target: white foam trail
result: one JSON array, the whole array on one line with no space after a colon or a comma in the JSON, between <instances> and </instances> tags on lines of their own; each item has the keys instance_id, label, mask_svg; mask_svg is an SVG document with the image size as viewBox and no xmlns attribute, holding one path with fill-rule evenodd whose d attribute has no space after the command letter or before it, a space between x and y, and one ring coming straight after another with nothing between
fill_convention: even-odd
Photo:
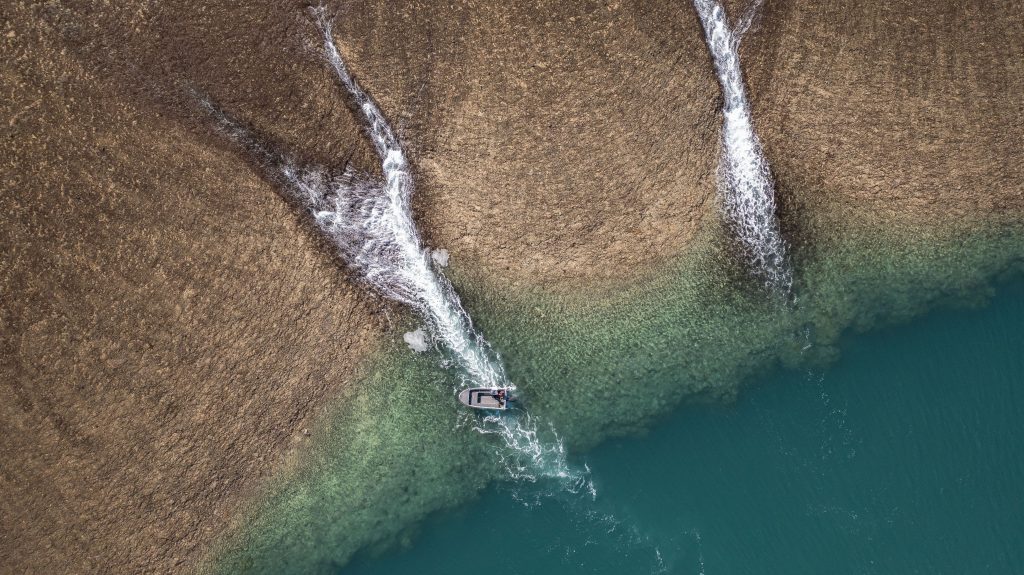
<instances>
[{"instance_id":1,"label":"white foam trail","mask_svg":"<svg viewBox=\"0 0 1024 575\"><path fill-rule=\"evenodd\" d=\"M543 440L539 437L537 424L526 411L512 417L491 414L485 417L482 424L474 428L482 434L497 435L504 443L507 450L498 451L497 455L508 476L515 480L537 481L539 475L559 480L563 488L574 494L586 494L595 500L597 493L590 476L589 466L579 470L569 465L566 460L566 455L562 441L553 427L549 430L553 440Z\"/></svg>"},{"instance_id":2,"label":"white foam trail","mask_svg":"<svg viewBox=\"0 0 1024 575\"><path fill-rule=\"evenodd\" d=\"M735 34L730 28L725 10L717 0L694 0L694 5L703 25L706 41L713 58L724 99L723 113L724 119L721 142L722 152L718 177L719 195L724 217L738 239L755 274L764 281L768 289L788 295L792 282L786 247L781 235L776 210L774 183L758 137L755 133L742 75L738 51L741 37L753 20L758 2L746 13Z\"/></svg>"},{"instance_id":3,"label":"white foam trail","mask_svg":"<svg viewBox=\"0 0 1024 575\"><path fill-rule=\"evenodd\" d=\"M376 105L351 76L333 40L330 24L321 8L313 11L321 31L324 51L329 64L356 104L382 164L383 182L348 168L338 176L321 167L297 164L266 145L247 128L216 107L212 102L196 93L201 105L218 122L220 130L246 147L270 175L281 180L281 193L310 213L318 229L331 241L339 255L360 280L389 298L409 306L425 320L426 334L419 330L402 336L415 352L439 345L461 369L462 386L515 388L508 379L499 356L475 328L453 287L440 271L448 262L448 252L439 249L432 255L423 246L412 217L410 200L414 185L407 159L396 135ZM588 471L576 471L567 464L563 444L552 430L550 441L541 441L535 421L525 412L514 412L474 419L477 432L498 435L508 449L497 454L513 479L557 478L569 490L575 492L585 485L592 492Z\"/></svg>"},{"instance_id":4,"label":"white foam trail","mask_svg":"<svg viewBox=\"0 0 1024 575\"><path fill-rule=\"evenodd\" d=\"M366 130L382 162L383 183L373 182L369 176L348 171L340 177L330 179L322 169L298 168L288 162L280 162L280 171L296 201L308 209L318 226L338 249L342 258L367 283L384 295L413 308L424 320L430 337L441 345L464 372L463 385L515 389L507 377L500 358L475 328L451 284L439 270L447 263L448 253L440 250L433 255L437 266L431 266L431 254L423 246L412 217L410 199L413 189L413 181L408 162L399 140L377 106L351 75L333 39L330 23L322 8L314 11L322 37L323 47L328 63L352 98L363 118ZM562 442L553 431L553 441L541 441L535 421L526 412L487 416L477 423L475 429L482 433L498 435L508 449L498 453L513 479L536 480L539 476L559 478L571 491L585 485L592 491L588 473L575 471L567 464Z\"/></svg>"},{"instance_id":5,"label":"white foam trail","mask_svg":"<svg viewBox=\"0 0 1024 575\"><path fill-rule=\"evenodd\" d=\"M381 158L384 181L378 184L366 177L349 174L347 181L325 182L316 175L286 167L284 173L286 179L303 197L320 229L332 240L349 266L361 274L364 281L386 296L411 307L423 317L433 338L443 345L475 385L489 387L509 387L502 363L473 325L449 281L432 266L428 251L424 249L411 215L410 197L413 190L413 181L406 156L391 127L378 108L350 74L333 40L329 23L320 10L318 17L326 57L337 77L350 94L364 119L366 131Z\"/></svg>"}]
</instances>

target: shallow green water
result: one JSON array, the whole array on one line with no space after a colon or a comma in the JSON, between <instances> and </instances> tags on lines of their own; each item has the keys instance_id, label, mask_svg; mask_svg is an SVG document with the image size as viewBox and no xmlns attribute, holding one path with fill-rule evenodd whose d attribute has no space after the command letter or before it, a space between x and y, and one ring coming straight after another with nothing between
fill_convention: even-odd
<instances>
[{"instance_id":1,"label":"shallow green water","mask_svg":"<svg viewBox=\"0 0 1024 575\"><path fill-rule=\"evenodd\" d=\"M835 573L1024 573L1024 281L1006 286L985 310L941 310L911 324L842 340L843 358L822 372L785 371L759 381L731 406L685 406L644 437L611 441L585 455L600 493L597 501L571 496L533 497L537 487L500 485L488 489L479 501L429 520L411 550L374 557L360 556L343 574L571 573Z\"/></svg>"},{"instance_id":2,"label":"shallow green water","mask_svg":"<svg viewBox=\"0 0 1024 575\"><path fill-rule=\"evenodd\" d=\"M594 529L592 515L615 517L598 523L624 533L595 566L616 565L614 557L636 558L629 570L649 568L659 552L666 566L687 566L687 549L704 549L705 558L713 557L708 537L715 533L719 565L728 565L721 557L742 555L745 548L736 541L766 537L761 530L744 533L749 511L722 513L727 529L694 523L693 531L667 533L678 525L662 525L623 503L640 488L656 491L661 483L626 482L640 462L600 461L610 447L587 451L607 438L642 430L687 399L702 398L714 404L731 399L744 380L756 387L739 397L741 407L760 394L808 388L796 374L826 366L836 355L838 335L846 328L869 329L886 320L914 317L941 300L985 299L990 276L1024 262L1024 244L1019 233L978 234L941 243L927 239L905 245L874 236L829 247L827 257L800 261L799 306L794 309L766 303L764 295L737 287L734 271L717 251L713 235L666 273L610 297L563 299L511 290L497 294L454 278L478 325L503 354L510 374L528 401L529 412L541 420L542 440L555 442L548 426L556 428L580 470L587 460L600 494L596 502L566 492L554 481L505 483L501 443L473 431L475 420L454 402L453 375L439 368L436 354L413 355L400 342L402 330L396 330L396 342L348 393L329 425L316 432L313 454L298 477L284 479L252 509L243 527L224 543L216 568L223 573L335 573L354 556L401 545L434 550L427 535L418 535L421 522L439 510L461 506L485 489L512 490L532 502L541 492L558 495L516 520L524 510L492 494L458 512L491 519L455 527L458 538L486 538L519 531L528 522L574 524L582 534ZM736 436L704 438L718 446L704 450L732 453L742 436L785 432L786 401L793 402L793 417L805 412L799 394L788 399L778 396L779 422L720 407L685 407L674 419L704 421L698 428L735 429ZM754 482L772 462L736 450L735 457L715 464L725 471L729 462ZM652 450L661 432L630 444L629 451ZM552 543L553 554L574 546L583 554L583 540ZM743 506L769 509L772 499L748 498ZM804 454L788 463L804 465L816 455ZM796 370L778 376L780 363ZM732 424L716 424L715 413ZM713 486L721 475L704 477ZM686 495L707 502L698 491ZM794 531L792 541L808 537Z\"/></svg>"}]
</instances>

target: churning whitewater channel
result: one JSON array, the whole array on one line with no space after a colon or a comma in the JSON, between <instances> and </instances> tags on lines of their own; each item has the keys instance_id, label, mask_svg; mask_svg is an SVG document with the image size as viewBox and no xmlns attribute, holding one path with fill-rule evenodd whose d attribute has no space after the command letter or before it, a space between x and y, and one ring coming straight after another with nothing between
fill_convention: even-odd
<instances>
[{"instance_id":1,"label":"churning whitewater channel","mask_svg":"<svg viewBox=\"0 0 1024 575\"><path fill-rule=\"evenodd\" d=\"M322 8L311 11L319 31L326 61L358 110L365 130L381 161L383 180L347 167L339 174L321 166L301 165L268 147L248 129L205 99L201 103L217 122L220 131L247 149L276 183L282 196L304 209L349 269L356 273L360 281L386 297L409 307L423 320L431 343L458 367L462 387L498 387L514 389L499 356L472 323L455 290L424 247L412 216L411 204L414 182L405 151L388 121L372 99L351 75L333 39L331 25ZM561 441L556 432L540 433L537 420L522 409L472 420L475 431L498 437L503 444L496 453L512 479L557 478L568 490L594 493L588 472L569 467Z\"/></svg>"},{"instance_id":2,"label":"churning whitewater channel","mask_svg":"<svg viewBox=\"0 0 1024 575\"><path fill-rule=\"evenodd\" d=\"M723 94L723 125L721 139L721 156L718 175L718 195L724 219L740 245L753 274L771 291L787 297L792 287L792 274L776 211L775 190L769 165L755 131L743 79L739 56L739 46L743 35L751 25L760 2L755 2L734 31L730 27L725 9L717 0L694 0L694 5L701 21Z\"/></svg>"}]
</instances>

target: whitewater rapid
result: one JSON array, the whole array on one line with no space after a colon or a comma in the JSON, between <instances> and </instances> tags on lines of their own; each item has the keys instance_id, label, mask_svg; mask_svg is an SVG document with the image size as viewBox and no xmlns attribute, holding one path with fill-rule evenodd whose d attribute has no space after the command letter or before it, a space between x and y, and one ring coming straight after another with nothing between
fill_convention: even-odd
<instances>
[{"instance_id":1,"label":"whitewater rapid","mask_svg":"<svg viewBox=\"0 0 1024 575\"><path fill-rule=\"evenodd\" d=\"M750 27L760 2L755 2L734 31L730 28L726 12L718 0L694 0L694 5L702 23L708 48L712 56L723 95L723 126L721 140L721 156L718 175L719 200L726 223L739 242L753 273L772 291L787 295L792 288L792 274L776 211L775 190L770 168L754 128L741 69L738 50L743 33Z\"/></svg>"}]
</instances>

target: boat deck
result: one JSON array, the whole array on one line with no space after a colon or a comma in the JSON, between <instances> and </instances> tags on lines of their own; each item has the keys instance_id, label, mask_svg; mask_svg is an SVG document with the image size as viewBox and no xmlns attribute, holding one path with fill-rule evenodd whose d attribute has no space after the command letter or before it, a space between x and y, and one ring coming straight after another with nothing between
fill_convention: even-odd
<instances>
[{"instance_id":1,"label":"boat deck","mask_svg":"<svg viewBox=\"0 0 1024 575\"><path fill-rule=\"evenodd\" d=\"M492 394L492 390L488 388L474 388L462 390L459 394L459 401L470 407L481 409L489 409L502 410L507 409L507 400L501 404Z\"/></svg>"}]
</instances>

